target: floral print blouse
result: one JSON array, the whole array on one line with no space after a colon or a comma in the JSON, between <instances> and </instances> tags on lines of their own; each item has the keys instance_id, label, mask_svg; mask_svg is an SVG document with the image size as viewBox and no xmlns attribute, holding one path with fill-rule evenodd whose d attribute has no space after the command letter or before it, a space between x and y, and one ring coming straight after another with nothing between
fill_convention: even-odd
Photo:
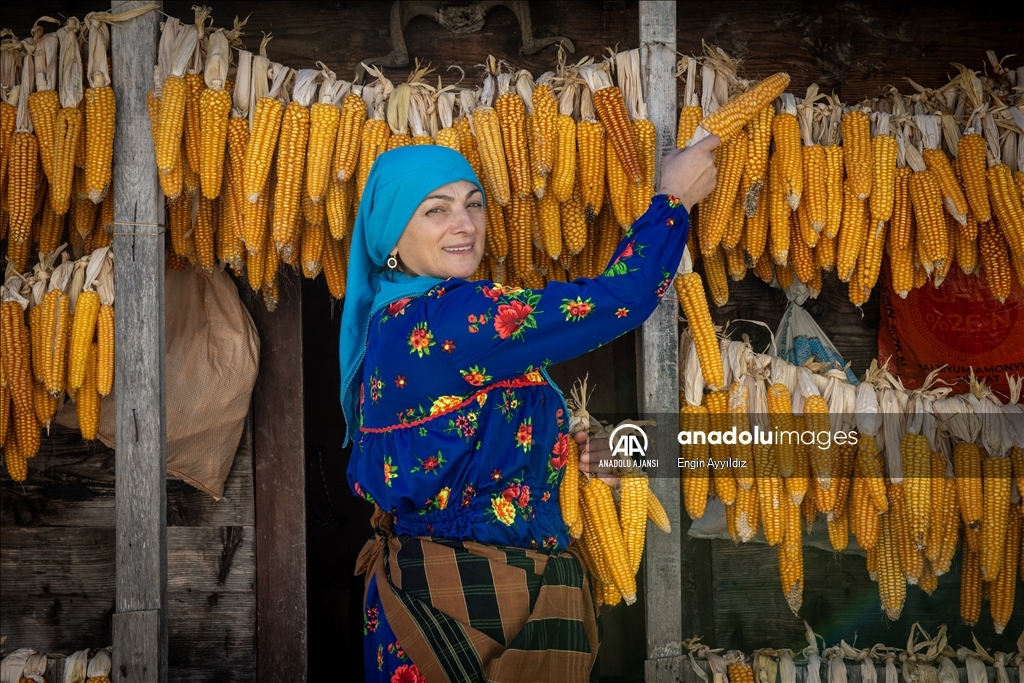
<instances>
[{"instance_id":1,"label":"floral print blouse","mask_svg":"<svg viewBox=\"0 0 1024 683\"><path fill-rule=\"evenodd\" d=\"M552 551L563 549L570 542L558 506L558 488L568 456L568 413L562 393L547 376L546 367L593 350L643 323L652 313L671 282L688 236L688 217L685 208L672 196L659 195L625 235L601 277L549 283L541 290L522 289L491 282L450 279L421 295L390 302L371 317L360 395L359 431L347 473L354 492L393 514L395 534L425 535Z\"/></svg>"}]
</instances>

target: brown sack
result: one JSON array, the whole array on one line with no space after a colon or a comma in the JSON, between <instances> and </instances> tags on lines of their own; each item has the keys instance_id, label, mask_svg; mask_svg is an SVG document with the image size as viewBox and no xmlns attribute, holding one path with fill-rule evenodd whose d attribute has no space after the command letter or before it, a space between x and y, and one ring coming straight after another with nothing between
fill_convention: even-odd
<instances>
[{"instance_id":1,"label":"brown sack","mask_svg":"<svg viewBox=\"0 0 1024 683\"><path fill-rule=\"evenodd\" d=\"M220 500L240 440L258 370L259 340L254 323L240 300L236 286L226 272L216 269L212 275L188 265L183 271L165 270L165 305L167 476L185 481ZM102 399L98 439L108 447L115 448L115 397L113 392ZM70 400L56 418L58 424L77 429L78 423L73 404Z\"/></svg>"}]
</instances>

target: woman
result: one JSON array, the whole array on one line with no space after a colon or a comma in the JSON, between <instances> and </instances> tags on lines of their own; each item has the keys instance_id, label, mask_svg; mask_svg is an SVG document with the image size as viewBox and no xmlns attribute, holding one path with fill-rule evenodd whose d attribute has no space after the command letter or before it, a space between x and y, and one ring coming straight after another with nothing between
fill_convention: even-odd
<instances>
[{"instance_id":1,"label":"woman","mask_svg":"<svg viewBox=\"0 0 1024 683\"><path fill-rule=\"evenodd\" d=\"M671 152L663 162L661 192L624 238L603 277L550 284L543 290L522 290L487 281L468 282L485 253L484 193L471 167L459 153L437 146L407 146L380 155L370 173L354 226L340 344L342 403L354 445L347 476L355 493L378 505L373 521L377 534L362 551L356 573L367 573L364 612L365 659L367 681L587 681L598 647L593 605L585 573L560 516L557 494L568 453L568 414L562 394L547 376L546 366L580 355L640 325L653 311L670 284L686 242L689 209L715 187L714 136L685 152Z\"/></svg>"}]
</instances>

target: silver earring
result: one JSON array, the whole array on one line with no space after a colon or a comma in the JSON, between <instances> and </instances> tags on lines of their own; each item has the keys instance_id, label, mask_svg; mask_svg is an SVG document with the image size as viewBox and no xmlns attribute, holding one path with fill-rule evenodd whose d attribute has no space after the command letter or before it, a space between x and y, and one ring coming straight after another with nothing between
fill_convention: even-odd
<instances>
[{"instance_id":1,"label":"silver earring","mask_svg":"<svg viewBox=\"0 0 1024 683\"><path fill-rule=\"evenodd\" d=\"M387 260L386 264L389 269L393 270L397 268L398 262L395 256L391 255Z\"/></svg>"}]
</instances>

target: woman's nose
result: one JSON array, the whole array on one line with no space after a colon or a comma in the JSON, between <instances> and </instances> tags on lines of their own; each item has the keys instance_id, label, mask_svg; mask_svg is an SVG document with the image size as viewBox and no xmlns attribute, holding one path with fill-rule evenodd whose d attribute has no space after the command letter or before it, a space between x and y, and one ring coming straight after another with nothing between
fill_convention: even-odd
<instances>
[{"instance_id":1,"label":"woman's nose","mask_svg":"<svg viewBox=\"0 0 1024 683\"><path fill-rule=\"evenodd\" d=\"M469 212L465 207L455 209L452 218L452 224L449 231L460 234L469 233L474 231L475 227Z\"/></svg>"}]
</instances>

